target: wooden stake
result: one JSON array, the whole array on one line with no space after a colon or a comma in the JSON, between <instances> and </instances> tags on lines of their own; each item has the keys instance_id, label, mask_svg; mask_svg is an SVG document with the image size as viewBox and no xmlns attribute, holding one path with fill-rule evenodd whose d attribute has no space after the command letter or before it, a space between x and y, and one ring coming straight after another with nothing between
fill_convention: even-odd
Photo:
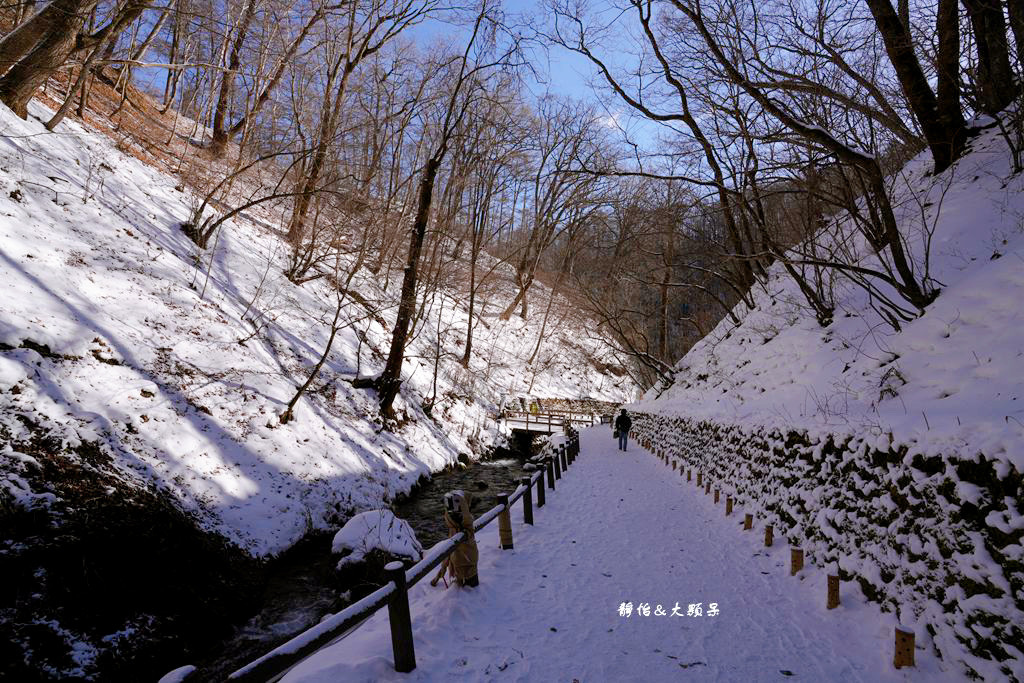
<instances>
[{"instance_id":1,"label":"wooden stake","mask_svg":"<svg viewBox=\"0 0 1024 683\"><path fill-rule=\"evenodd\" d=\"M898 669L904 667L911 667L915 666L915 635L913 631L906 630L902 627L896 626L895 632L894 666Z\"/></svg>"},{"instance_id":2,"label":"wooden stake","mask_svg":"<svg viewBox=\"0 0 1024 683\"><path fill-rule=\"evenodd\" d=\"M795 575L804 568L804 553L803 549L797 548L791 548L791 576Z\"/></svg>"},{"instance_id":3,"label":"wooden stake","mask_svg":"<svg viewBox=\"0 0 1024 683\"><path fill-rule=\"evenodd\" d=\"M710 482L706 482L705 485L705 495L710 494L711 486Z\"/></svg>"},{"instance_id":4,"label":"wooden stake","mask_svg":"<svg viewBox=\"0 0 1024 683\"><path fill-rule=\"evenodd\" d=\"M539 469L540 475L537 484L537 508L541 507L545 505L545 480L546 468L542 465Z\"/></svg>"},{"instance_id":5,"label":"wooden stake","mask_svg":"<svg viewBox=\"0 0 1024 683\"><path fill-rule=\"evenodd\" d=\"M391 595L388 602L388 609L393 651L395 671L405 673L413 671L416 666L413 638L405 572L402 562L394 561L385 565L385 573L388 579L395 583L395 590Z\"/></svg>"},{"instance_id":6,"label":"wooden stake","mask_svg":"<svg viewBox=\"0 0 1024 683\"><path fill-rule=\"evenodd\" d=\"M696 484L698 487L702 486L702 472L698 471L697 477Z\"/></svg>"},{"instance_id":7,"label":"wooden stake","mask_svg":"<svg viewBox=\"0 0 1024 683\"><path fill-rule=\"evenodd\" d=\"M727 496L726 501L726 505L725 512L726 516L731 515L733 507L733 499L731 496Z\"/></svg>"},{"instance_id":8,"label":"wooden stake","mask_svg":"<svg viewBox=\"0 0 1024 683\"><path fill-rule=\"evenodd\" d=\"M499 537L501 549L514 549L508 501L509 498L507 494L500 494L498 498L499 503L504 506L498 516L499 528Z\"/></svg>"},{"instance_id":9,"label":"wooden stake","mask_svg":"<svg viewBox=\"0 0 1024 683\"><path fill-rule=\"evenodd\" d=\"M686 477L687 475L687 482L690 482L692 479L692 469L688 469L687 472Z\"/></svg>"},{"instance_id":10,"label":"wooden stake","mask_svg":"<svg viewBox=\"0 0 1024 683\"><path fill-rule=\"evenodd\" d=\"M767 525L765 529L765 533L764 544L767 547L771 547L773 543L773 525Z\"/></svg>"},{"instance_id":11,"label":"wooden stake","mask_svg":"<svg viewBox=\"0 0 1024 683\"><path fill-rule=\"evenodd\" d=\"M745 516L743 530L751 530L752 526L752 514L748 513Z\"/></svg>"},{"instance_id":12,"label":"wooden stake","mask_svg":"<svg viewBox=\"0 0 1024 683\"><path fill-rule=\"evenodd\" d=\"M840 580L838 575L828 575L827 580L827 609L832 609L837 608L840 604L840 598L839 594Z\"/></svg>"},{"instance_id":13,"label":"wooden stake","mask_svg":"<svg viewBox=\"0 0 1024 683\"><path fill-rule=\"evenodd\" d=\"M522 497L523 503L523 518L525 524L534 525L533 514L532 491L532 481L530 476L525 476L521 478L521 483L526 488Z\"/></svg>"},{"instance_id":14,"label":"wooden stake","mask_svg":"<svg viewBox=\"0 0 1024 683\"><path fill-rule=\"evenodd\" d=\"M718 505L720 497L720 493L719 489L716 488L714 491L714 504Z\"/></svg>"}]
</instances>

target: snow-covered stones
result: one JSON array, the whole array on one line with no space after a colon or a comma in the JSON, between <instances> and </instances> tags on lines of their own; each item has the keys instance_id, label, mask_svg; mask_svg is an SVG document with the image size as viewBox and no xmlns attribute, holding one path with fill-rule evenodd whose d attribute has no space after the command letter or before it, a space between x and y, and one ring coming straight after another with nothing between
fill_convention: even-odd
<instances>
[{"instance_id":1,"label":"snow-covered stones","mask_svg":"<svg viewBox=\"0 0 1024 683\"><path fill-rule=\"evenodd\" d=\"M364 561L367 556L374 551L379 551L390 558L400 558L417 561L421 558L423 549L412 528L406 521L398 518L389 510L381 509L360 513L351 518L335 535L332 544L332 553L342 555L336 568L341 569L349 565Z\"/></svg>"}]
</instances>

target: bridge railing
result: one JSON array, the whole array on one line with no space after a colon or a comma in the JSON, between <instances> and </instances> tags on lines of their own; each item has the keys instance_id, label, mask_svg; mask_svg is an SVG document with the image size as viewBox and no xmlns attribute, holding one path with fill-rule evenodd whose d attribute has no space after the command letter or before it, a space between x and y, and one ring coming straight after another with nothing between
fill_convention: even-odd
<instances>
[{"instance_id":1,"label":"bridge railing","mask_svg":"<svg viewBox=\"0 0 1024 683\"><path fill-rule=\"evenodd\" d=\"M501 413L500 418L507 420L525 421L527 430L531 424L538 427L547 426L563 427L566 423L570 424L593 425L599 418L599 414L557 410L535 412L520 410L506 410Z\"/></svg>"},{"instance_id":2,"label":"bridge railing","mask_svg":"<svg viewBox=\"0 0 1024 683\"><path fill-rule=\"evenodd\" d=\"M277 681L291 668L313 653L339 639L386 605L388 609L396 672L410 672L416 667L407 590L417 584L454 552L457 545L465 540L465 532L461 532L432 546L418 562L405 571L399 561L385 566L389 582L363 598L232 673L227 680L238 682ZM520 484L512 494L498 496L501 502L474 521L474 531L479 531L496 519L501 519L503 550L512 548L511 527L508 515L514 503L522 499L524 522L533 526L533 490L536 483L537 507L545 505L545 478L547 489L555 490L555 483L580 454L578 433L572 433L567 440L557 447L550 445L541 469L533 475L523 477ZM202 678L201 672L193 671L187 679ZM507 531L508 543L503 540Z\"/></svg>"}]
</instances>

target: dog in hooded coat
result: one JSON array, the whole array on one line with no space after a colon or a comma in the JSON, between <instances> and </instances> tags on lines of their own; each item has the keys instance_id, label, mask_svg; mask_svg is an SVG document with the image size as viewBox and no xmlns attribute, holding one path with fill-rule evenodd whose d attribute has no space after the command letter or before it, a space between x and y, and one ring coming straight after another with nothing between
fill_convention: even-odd
<instances>
[{"instance_id":1,"label":"dog in hooded coat","mask_svg":"<svg viewBox=\"0 0 1024 683\"><path fill-rule=\"evenodd\" d=\"M477 586L479 582L477 572L478 552L473 525L474 519L470 511L471 501L471 494L460 491L452 492L458 500L458 512L449 510L447 504L444 511L444 519L449 531L449 539L460 532L465 532L465 540L457 544L452 553L444 560L438 573L430 583L435 586L443 578L446 572L453 578L454 582L461 586Z\"/></svg>"}]
</instances>

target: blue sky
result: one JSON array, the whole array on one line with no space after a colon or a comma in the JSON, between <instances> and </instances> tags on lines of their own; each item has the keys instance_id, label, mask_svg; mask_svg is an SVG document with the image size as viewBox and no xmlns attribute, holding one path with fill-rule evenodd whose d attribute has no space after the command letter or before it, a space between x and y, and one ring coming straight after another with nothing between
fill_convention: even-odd
<instances>
[{"instance_id":1,"label":"blue sky","mask_svg":"<svg viewBox=\"0 0 1024 683\"><path fill-rule=\"evenodd\" d=\"M550 93L591 102L607 114L609 125L615 120L628 126L631 139L646 147L654 147L659 126L651 122L630 117L631 110L606 91L601 98L594 91L594 83L599 87L605 86L603 77L585 57L558 46L550 45L546 49L535 45L527 57L532 60L536 77L526 76L526 86L535 97ZM455 24L443 14L438 14L424 22L412 31L413 38L421 44L440 39L455 43L468 38L468 26ZM502 7L509 21L542 21L548 10L543 8L542 0L503 0ZM591 7L600 13L611 10L612 15L605 14L605 18L619 14L608 0L594 0ZM616 63L616 55L605 48L601 53L602 59L611 65ZM524 29L523 33L528 36L531 32Z\"/></svg>"}]
</instances>

